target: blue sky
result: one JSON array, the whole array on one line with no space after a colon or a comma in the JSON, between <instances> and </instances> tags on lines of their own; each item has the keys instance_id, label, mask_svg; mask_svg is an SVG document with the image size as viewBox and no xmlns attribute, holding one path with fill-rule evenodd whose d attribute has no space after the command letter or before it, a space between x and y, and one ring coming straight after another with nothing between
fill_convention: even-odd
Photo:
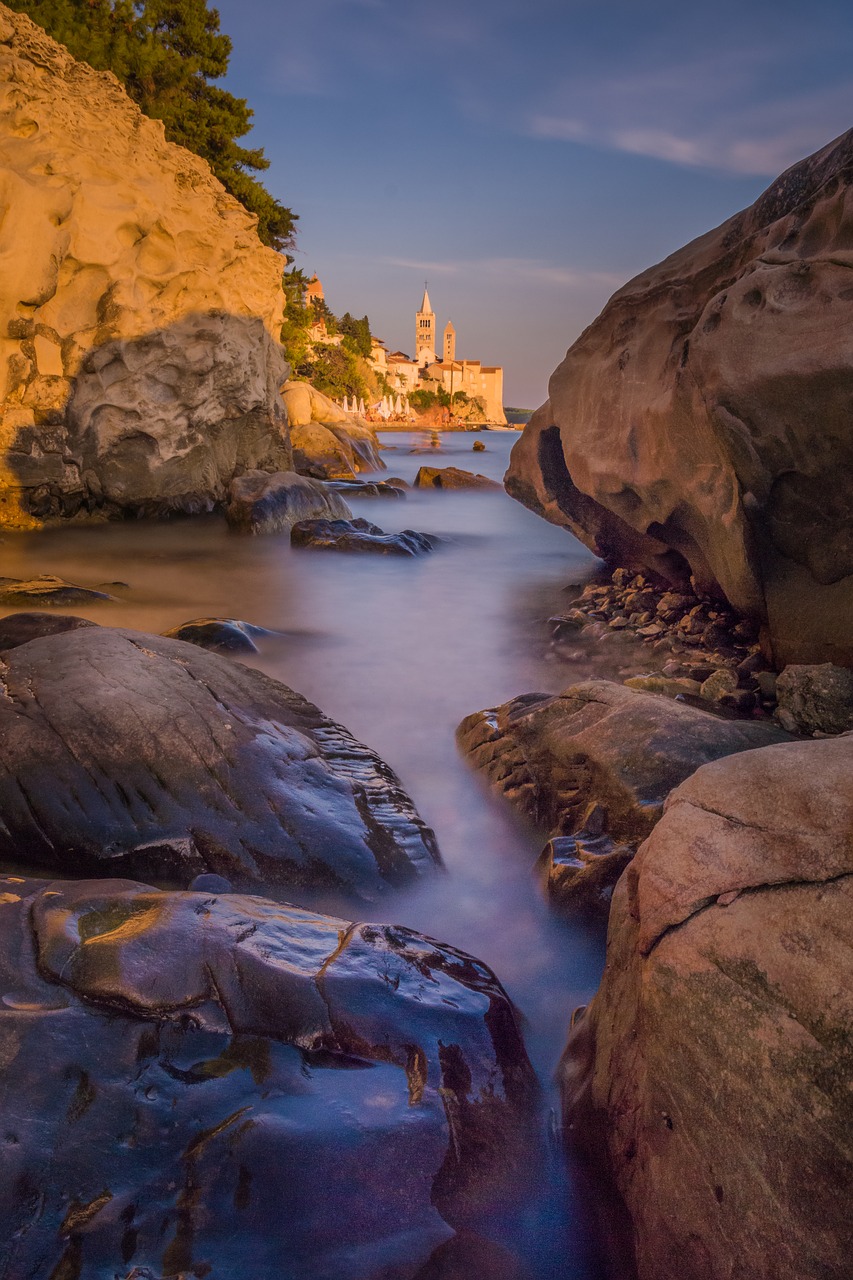
<instances>
[{"instance_id":1,"label":"blue sky","mask_svg":"<svg viewBox=\"0 0 853 1280\"><path fill-rule=\"evenodd\" d=\"M250 144L263 145L271 162L267 186L300 215L297 264L320 275L332 309L370 315L372 328L393 347L412 351L415 310L427 278L440 330L449 317L457 328L457 355L505 365L505 402L533 408L546 398L548 378L567 348L622 282L751 202L779 171L853 125L853 5L835 0L716 0L712 3L614 0L436 0L422 5L401 0L213 0L235 45L227 85L256 110Z\"/></svg>"}]
</instances>

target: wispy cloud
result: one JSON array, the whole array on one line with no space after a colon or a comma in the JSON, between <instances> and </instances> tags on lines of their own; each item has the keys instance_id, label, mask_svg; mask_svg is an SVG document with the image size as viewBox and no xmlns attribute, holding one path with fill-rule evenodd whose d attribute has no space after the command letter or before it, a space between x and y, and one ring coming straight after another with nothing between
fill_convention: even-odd
<instances>
[{"instance_id":1,"label":"wispy cloud","mask_svg":"<svg viewBox=\"0 0 853 1280\"><path fill-rule=\"evenodd\" d=\"M623 283L623 277L615 273L548 262L542 259L514 257L494 257L440 261L397 258L384 258L384 265L415 271L424 276L466 276L472 279L495 278L514 279L562 288L601 287L614 289Z\"/></svg>"},{"instance_id":2,"label":"wispy cloud","mask_svg":"<svg viewBox=\"0 0 853 1280\"><path fill-rule=\"evenodd\" d=\"M724 59L714 50L699 58L676 57L670 62L619 75L611 67L597 75L594 69L550 89L537 108L528 113L522 130L530 136L601 147L662 160L673 164L748 175L772 176L853 124L853 85L849 79L795 92L779 72L794 55L794 48L768 44L734 49ZM763 83L773 81L772 91Z\"/></svg>"}]
</instances>

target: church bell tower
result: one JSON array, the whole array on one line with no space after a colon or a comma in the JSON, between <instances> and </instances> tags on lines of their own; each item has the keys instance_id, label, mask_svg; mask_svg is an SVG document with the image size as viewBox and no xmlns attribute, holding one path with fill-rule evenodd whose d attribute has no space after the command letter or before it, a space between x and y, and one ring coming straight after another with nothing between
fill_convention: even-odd
<instances>
[{"instance_id":1,"label":"church bell tower","mask_svg":"<svg viewBox=\"0 0 853 1280\"><path fill-rule=\"evenodd\" d=\"M435 351L435 315L431 307L426 284L421 306L416 316L416 350L415 359L418 365L422 366L434 362L436 358Z\"/></svg>"},{"instance_id":2,"label":"church bell tower","mask_svg":"<svg viewBox=\"0 0 853 1280\"><path fill-rule=\"evenodd\" d=\"M451 362L455 361L456 332L452 324L449 320L444 330L443 357L444 362Z\"/></svg>"}]
</instances>

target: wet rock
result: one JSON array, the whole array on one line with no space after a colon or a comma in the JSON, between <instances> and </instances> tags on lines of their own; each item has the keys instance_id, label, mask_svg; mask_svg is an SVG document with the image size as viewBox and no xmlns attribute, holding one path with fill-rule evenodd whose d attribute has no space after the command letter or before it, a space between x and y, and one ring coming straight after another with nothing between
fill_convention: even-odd
<instances>
[{"instance_id":1,"label":"wet rock","mask_svg":"<svg viewBox=\"0 0 853 1280\"><path fill-rule=\"evenodd\" d=\"M465 489L480 489L499 490L503 487L485 476L469 472L453 467L444 468L423 466L419 469L414 482L414 488Z\"/></svg>"},{"instance_id":2,"label":"wet rock","mask_svg":"<svg viewBox=\"0 0 853 1280\"><path fill-rule=\"evenodd\" d=\"M25 580L7 577L0 577L0 605L36 605L42 607L61 607L73 604L85 604L112 601L116 598L106 593L69 583L58 577L51 575L43 575L33 579Z\"/></svg>"},{"instance_id":3,"label":"wet rock","mask_svg":"<svg viewBox=\"0 0 853 1280\"><path fill-rule=\"evenodd\" d=\"M382 497L391 498L405 498L406 492L402 484L397 480L377 481L365 481L333 480L328 482L327 489L340 494L348 499L363 497L370 498Z\"/></svg>"},{"instance_id":4,"label":"wet rock","mask_svg":"<svg viewBox=\"0 0 853 1280\"><path fill-rule=\"evenodd\" d=\"M779 716L801 733L823 732L833 734L843 733L853 728L853 670L828 664L816 665L789 665L778 677L775 689L779 707Z\"/></svg>"},{"instance_id":5,"label":"wet rock","mask_svg":"<svg viewBox=\"0 0 853 1280\"><path fill-rule=\"evenodd\" d=\"M323 890L372 901L385 890L431 872L439 861L433 833L426 828L393 772L377 756L300 695L262 674L181 641L96 626L36 639L4 653L0 724L3 752L0 767L0 859L72 874L129 874L186 884L203 871L221 874L239 889L275 888L300 901Z\"/></svg>"},{"instance_id":6,"label":"wet rock","mask_svg":"<svg viewBox=\"0 0 853 1280\"><path fill-rule=\"evenodd\" d=\"M734 670L722 668L714 671L701 685L701 695L703 699L712 702L722 702L729 696L735 693L738 688L738 675Z\"/></svg>"},{"instance_id":7,"label":"wet rock","mask_svg":"<svg viewBox=\"0 0 853 1280\"><path fill-rule=\"evenodd\" d=\"M347 520L305 520L294 525L291 532L291 542L294 547L396 556L415 556L432 551L437 542L428 535L411 530L388 534L379 527L363 519Z\"/></svg>"},{"instance_id":8,"label":"wet rock","mask_svg":"<svg viewBox=\"0 0 853 1280\"><path fill-rule=\"evenodd\" d=\"M258 653L255 639L261 636L275 634L271 631L234 619L215 619L205 618L188 621L163 633L165 637L191 643L214 652L241 653Z\"/></svg>"},{"instance_id":9,"label":"wet rock","mask_svg":"<svg viewBox=\"0 0 853 1280\"><path fill-rule=\"evenodd\" d=\"M590 835L582 831L574 835L554 837L546 845L536 864L551 903L562 913L607 916L614 888L619 878L634 855L634 846L616 842L607 835Z\"/></svg>"},{"instance_id":10,"label":"wet rock","mask_svg":"<svg viewBox=\"0 0 853 1280\"><path fill-rule=\"evenodd\" d=\"M338 494L329 490L319 481L290 472L271 472L251 471L231 482L225 514L230 526L238 531L254 534L283 532L299 521L318 518L345 519L352 515L344 499Z\"/></svg>"},{"instance_id":11,"label":"wet rock","mask_svg":"<svg viewBox=\"0 0 853 1280\"><path fill-rule=\"evenodd\" d=\"M569 835L582 828L589 804L596 803L605 815L604 831L619 842L634 843L645 838L659 819L668 793L707 761L789 739L779 728L769 723L727 720L673 699L598 680L571 686L558 695L526 694L498 707L467 716L456 732L460 748L471 764L482 771L492 786L531 819L545 826L553 835Z\"/></svg>"},{"instance_id":12,"label":"wet rock","mask_svg":"<svg viewBox=\"0 0 853 1280\"><path fill-rule=\"evenodd\" d=\"M600 991L572 1032L562 1071L566 1127L590 1162L605 1163L632 1217L639 1280L716 1280L737 1276L785 1280L846 1275L853 1244L848 1192L853 1176L851 1099L853 994L853 737L770 746L706 765L671 795L663 818L616 887L610 917L607 963Z\"/></svg>"},{"instance_id":13,"label":"wet rock","mask_svg":"<svg viewBox=\"0 0 853 1280\"><path fill-rule=\"evenodd\" d=\"M46 614L39 612L23 612L8 615L0 620L0 651L11 649L40 637L98 625L86 619L69 615Z\"/></svg>"},{"instance_id":14,"label":"wet rock","mask_svg":"<svg viewBox=\"0 0 853 1280\"><path fill-rule=\"evenodd\" d=\"M472 447L472 451L480 452L485 451L486 447L482 441L477 440L473 443Z\"/></svg>"},{"instance_id":15,"label":"wet rock","mask_svg":"<svg viewBox=\"0 0 853 1280\"><path fill-rule=\"evenodd\" d=\"M546 518L569 529L607 562L653 572L680 590L692 575L699 586L753 620L743 638L756 639L755 625L762 621L776 663L853 662L853 440L849 402L853 372L848 338L853 320L848 261L853 245L853 229L846 215L853 172L853 130L781 174L752 205L625 284L570 349L549 382L550 398L534 415L514 448L505 486L510 494Z\"/></svg>"},{"instance_id":16,"label":"wet rock","mask_svg":"<svg viewBox=\"0 0 853 1280\"><path fill-rule=\"evenodd\" d=\"M235 1280L300 1280L413 1278L457 1226L463 1233L485 1204L499 1212L523 1173L521 1146L529 1131L533 1078L510 1002L492 973L476 959L405 929L348 922L241 895L163 892L127 881L51 882L4 878L0 883L0 988L8 1054L3 1058L4 1139L0 1152L5 1191L0 1208L2 1239L14 1243L15 1274L98 1277L227 1275Z\"/></svg>"},{"instance_id":17,"label":"wet rock","mask_svg":"<svg viewBox=\"0 0 853 1280\"><path fill-rule=\"evenodd\" d=\"M355 445L362 449L366 442L354 440L349 427L314 422L301 426L291 426L291 439L295 469L302 475L321 480L340 479L354 479L359 471L384 468L384 464L377 455L362 456Z\"/></svg>"}]
</instances>

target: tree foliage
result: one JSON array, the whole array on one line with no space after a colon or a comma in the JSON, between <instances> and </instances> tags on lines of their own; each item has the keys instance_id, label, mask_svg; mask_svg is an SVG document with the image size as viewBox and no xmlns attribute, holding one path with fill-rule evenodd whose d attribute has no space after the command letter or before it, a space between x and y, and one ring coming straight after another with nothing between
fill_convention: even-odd
<instances>
[{"instance_id":1,"label":"tree foliage","mask_svg":"<svg viewBox=\"0 0 853 1280\"><path fill-rule=\"evenodd\" d=\"M258 218L258 233L263 242L281 251L293 244L296 215L277 201L253 175L270 167L262 148L246 148L238 142L250 132L253 113L246 102L211 82L225 76L232 47L231 39L220 31L219 11L207 7L207 0L8 0L10 8L26 13L69 49L73 56L100 70L111 70L146 115L163 121L167 138L202 156L229 192Z\"/></svg>"}]
</instances>

